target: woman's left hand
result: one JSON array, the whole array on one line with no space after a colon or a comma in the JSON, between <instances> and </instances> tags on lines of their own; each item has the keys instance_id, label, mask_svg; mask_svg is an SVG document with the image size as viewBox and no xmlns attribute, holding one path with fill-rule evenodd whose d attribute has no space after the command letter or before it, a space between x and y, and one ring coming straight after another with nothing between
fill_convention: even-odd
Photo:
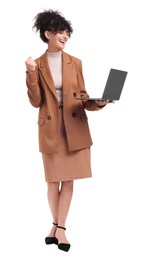
<instances>
[{"instance_id":1,"label":"woman's left hand","mask_svg":"<svg viewBox=\"0 0 141 260\"><path fill-rule=\"evenodd\" d=\"M104 106L108 103L114 103L114 101L112 100L97 100L95 101L99 107L103 107Z\"/></svg>"}]
</instances>

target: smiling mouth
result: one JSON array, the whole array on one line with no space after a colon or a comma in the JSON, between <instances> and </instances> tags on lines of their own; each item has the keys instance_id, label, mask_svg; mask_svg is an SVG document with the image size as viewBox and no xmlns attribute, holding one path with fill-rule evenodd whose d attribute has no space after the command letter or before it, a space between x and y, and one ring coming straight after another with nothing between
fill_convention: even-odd
<instances>
[{"instance_id":1,"label":"smiling mouth","mask_svg":"<svg viewBox=\"0 0 141 260\"><path fill-rule=\"evenodd\" d=\"M61 43L64 44L66 43L65 40L60 40Z\"/></svg>"}]
</instances>

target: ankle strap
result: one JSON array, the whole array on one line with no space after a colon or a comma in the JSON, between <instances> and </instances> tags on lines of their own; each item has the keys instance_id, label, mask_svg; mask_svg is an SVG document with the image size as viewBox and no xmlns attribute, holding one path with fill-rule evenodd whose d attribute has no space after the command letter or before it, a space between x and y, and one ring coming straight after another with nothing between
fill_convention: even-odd
<instances>
[{"instance_id":1,"label":"ankle strap","mask_svg":"<svg viewBox=\"0 0 141 260\"><path fill-rule=\"evenodd\" d=\"M56 226L59 224L57 223L53 223L55 222L51 223Z\"/></svg>"},{"instance_id":2,"label":"ankle strap","mask_svg":"<svg viewBox=\"0 0 141 260\"><path fill-rule=\"evenodd\" d=\"M66 230L66 228L61 226L56 225L58 226L56 227L64 230Z\"/></svg>"}]
</instances>

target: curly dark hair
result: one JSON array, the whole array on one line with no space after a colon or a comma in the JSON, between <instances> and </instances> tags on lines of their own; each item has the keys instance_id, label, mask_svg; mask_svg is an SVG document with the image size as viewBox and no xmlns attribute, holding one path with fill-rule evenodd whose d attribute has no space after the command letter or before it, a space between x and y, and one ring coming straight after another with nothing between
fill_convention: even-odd
<instances>
[{"instance_id":1,"label":"curly dark hair","mask_svg":"<svg viewBox=\"0 0 141 260\"><path fill-rule=\"evenodd\" d=\"M33 27L31 27L37 31L35 32L39 31L40 35L40 37L44 43L45 42L48 43L48 39L45 36L45 31L47 31L51 32L55 34L58 32L66 30L70 38L72 31L73 33L73 29L70 21L67 21L59 11L54 11L50 9L48 11L46 10L37 14L34 18L35 21Z\"/></svg>"}]
</instances>

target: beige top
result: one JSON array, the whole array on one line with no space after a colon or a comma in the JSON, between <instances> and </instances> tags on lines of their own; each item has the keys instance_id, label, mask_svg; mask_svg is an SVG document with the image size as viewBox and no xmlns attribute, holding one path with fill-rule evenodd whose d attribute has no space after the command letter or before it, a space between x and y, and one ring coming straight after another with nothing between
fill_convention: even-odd
<instances>
[{"instance_id":1,"label":"beige top","mask_svg":"<svg viewBox=\"0 0 141 260\"><path fill-rule=\"evenodd\" d=\"M56 93L58 98L58 101L61 101L62 99L62 52L60 51L55 53L47 52L47 56L49 65L51 72L54 83L56 89Z\"/></svg>"}]
</instances>

